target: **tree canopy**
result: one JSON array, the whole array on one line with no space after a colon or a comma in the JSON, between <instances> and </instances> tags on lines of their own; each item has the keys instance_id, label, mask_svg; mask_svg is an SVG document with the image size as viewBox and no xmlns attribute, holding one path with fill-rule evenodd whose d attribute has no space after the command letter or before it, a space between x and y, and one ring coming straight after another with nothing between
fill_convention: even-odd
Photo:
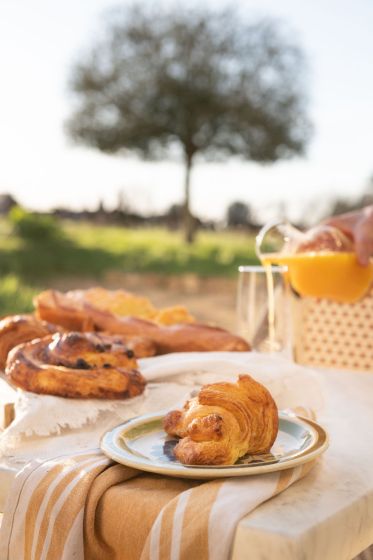
<instances>
[{"instance_id":1,"label":"tree canopy","mask_svg":"<svg viewBox=\"0 0 373 560\"><path fill-rule=\"evenodd\" d=\"M251 218L251 213L250 208L248 204L240 201L236 201L232 203L228 206L226 218L227 225L231 227L244 226L248 226Z\"/></svg>"},{"instance_id":2,"label":"tree canopy","mask_svg":"<svg viewBox=\"0 0 373 560\"><path fill-rule=\"evenodd\" d=\"M150 7L144 3L131 5L117 10L106 24L103 35L73 69L71 86L76 98L76 106L67 125L70 136L75 140L108 153L131 151L145 158L166 158L180 151L185 163L185 212L188 240L193 236L190 209L190 171L196 155L211 159L222 159L233 156L264 163L303 154L311 128L306 115L303 79L304 59L300 49L286 34L279 23L267 19L249 21L233 10L216 11L205 8L191 9Z\"/></svg>"}]
</instances>

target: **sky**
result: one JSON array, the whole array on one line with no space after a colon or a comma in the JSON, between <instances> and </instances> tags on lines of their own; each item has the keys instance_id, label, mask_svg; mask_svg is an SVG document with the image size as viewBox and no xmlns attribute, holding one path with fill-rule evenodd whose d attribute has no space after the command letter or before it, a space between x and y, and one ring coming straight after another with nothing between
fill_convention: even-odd
<instances>
[{"instance_id":1,"label":"sky","mask_svg":"<svg viewBox=\"0 0 373 560\"><path fill-rule=\"evenodd\" d=\"M133 208L143 212L162 212L172 204L182 201L183 168L180 162L143 162L134 158L104 155L94 150L73 145L64 132L63 125L71 110L72 102L68 81L73 64L93 42L102 25L107 10L121 3L110 0L0 0L0 193L9 192L22 204L31 209L46 210L59 206L77 209L95 208L101 200L108 209L116 206L120 192ZM308 80L309 115L314 125L314 134L305 157L263 166L251 162L197 163L192 175L192 208L200 217L221 219L229 203L238 200L251 204L262 219L273 217L279 208L291 219L306 218L312 223L335 196L354 197L363 192L373 172L373 3L369 0L239 0L234 3L252 17L271 16L284 22L295 41L303 47L308 60ZM220 0L210 0L211 5L220 6Z\"/></svg>"}]
</instances>

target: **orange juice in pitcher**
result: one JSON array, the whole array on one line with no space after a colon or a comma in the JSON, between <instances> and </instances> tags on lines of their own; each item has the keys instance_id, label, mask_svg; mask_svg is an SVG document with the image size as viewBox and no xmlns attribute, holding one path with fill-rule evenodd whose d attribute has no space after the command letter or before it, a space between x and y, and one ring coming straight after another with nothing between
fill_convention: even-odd
<instances>
[{"instance_id":1,"label":"orange juice in pitcher","mask_svg":"<svg viewBox=\"0 0 373 560\"><path fill-rule=\"evenodd\" d=\"M365 268L358 263L352 242L340 231L329 226L319 226L303 233L286 222L266 225L257 236L257 253L267 270L267 276L271 274L270 264L280 264L286 267L285 275L291 288L290 293L290 320L292 354L296 362L315 367L364 371L373 371L373 260ZM268 308L273 304L269 299Z\"/></svg>"},{"instance_id":2,"label":"orange juice in pitcher","mask_svg":"<svg viewBox=\"0 0 373 560\"><path fill-rule=\"evenodd\" d=\"M286 265L288 270L287 275L291 287L302 296L324 298L343 303L354 303L364 297L369 290L373 280L373 262L364 267L359 264L353 249L352 242L339 230L330 226L319 226L304 233L286 223L268 224L262 229L257 238L257 253L264 266L272 264Z\"/></svg>"}]
</instances>

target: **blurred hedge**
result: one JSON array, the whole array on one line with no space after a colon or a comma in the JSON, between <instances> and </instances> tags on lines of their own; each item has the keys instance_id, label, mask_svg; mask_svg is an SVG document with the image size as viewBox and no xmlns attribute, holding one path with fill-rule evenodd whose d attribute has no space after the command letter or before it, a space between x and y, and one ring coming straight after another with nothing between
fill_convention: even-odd
<instances>
[{"instance_id":1,"label":"blurred hedge","mask_svg":"<svg viewBox=\"0 0 373 560\"><path fill-rule=\"evenodd\" d=\"M62 238L63 234L61 227L53 217L48 215L40 215L35 213L29 212L23 208L16 206L9 211L9 218L11 225L12 223L14 233L23 239L30 242L39 241L44 241L57 240Z\"/></svg>"},{"instance_id":2,"label":"blurred hedge","mask_svg":"<svg viewBox=\"0 0 373 560\"><path fill-rule=\"evenodd\" d=\"M4 316L10 314L24 312L29 312L33 310L32 300L34 296L39 290L35 287L33 288L23 284L17 276L13 275L7 275L0 280L0 316Z\"/></svg>"}]
</instances>

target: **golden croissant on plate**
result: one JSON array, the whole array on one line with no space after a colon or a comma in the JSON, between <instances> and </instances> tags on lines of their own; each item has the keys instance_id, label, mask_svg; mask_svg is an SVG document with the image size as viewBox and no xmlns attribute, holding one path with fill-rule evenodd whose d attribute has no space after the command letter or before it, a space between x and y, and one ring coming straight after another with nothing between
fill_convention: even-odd
<instances>
[{"instance_id":1,"label":"golden croissant on plate","mask_svg":"<svg viewBox=\"0 0 373 560\"><path fill-rule=\"evenodd\" d=\"M260 454L269 452L276 438L278 431L278 411L275 402L267 389L248 375L240 375L236 383L222 382L203 386L198 395L186 403L182 411L176 410L169 412L164 419L164 429L170 436L177 436L181 438L174 450L174 455L181 463L189 465L232 465L241 457L246 454Z\"/></svg>"},{"instance_id":2,"label":"golden croissant on plate","mask_svg":"<svg viewBox=\"0 0 373 560\"><path fill-rule=\"evenodd\" d=\"M118 399L130 398L141 394L145 390L146 381L137 369L137 364L134 351L115 337L90 333L69 332L71 333L58 333L33 340L17 346L10 351L7 359L5 373L16 386L31 392L74 398L95 398Z\"/></svg>"}]
</instances>

